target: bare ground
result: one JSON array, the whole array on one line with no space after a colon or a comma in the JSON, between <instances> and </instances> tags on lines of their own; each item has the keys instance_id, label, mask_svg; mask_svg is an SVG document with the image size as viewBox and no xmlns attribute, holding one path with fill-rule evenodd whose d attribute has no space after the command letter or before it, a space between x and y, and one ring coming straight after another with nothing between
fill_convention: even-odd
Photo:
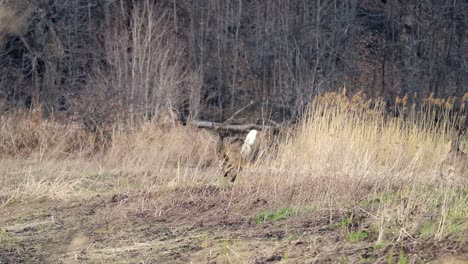
<instances>
[{"instance_id":1,"label":"bare ground","mask_svg":"<svg viewBox=\"0 0 468 264\"><path fill-rule=\"evenodd\" d=\"M353 242L346 238L346 233L352 230L366 229L372 214L361 208L347 210L332 208L316 210L299 210L284 219L259 223L253 220L256 214L271 209L269 202L261 198L239 201L214 187L187 192L145 195L136 193L104 195L66 201L44 199L31 202L17 201L0 208L0 263L276 263L431 263L468 263L468 245L465 233L446 237L440 240L407 236L402 231L399 239L376 245L376 238L373 234ZM354 223L344 227L337 225L345 215L353 214ZM148 206L152 200L163 198L171 201L165 206Z\"/></svg>"}]
</instances>

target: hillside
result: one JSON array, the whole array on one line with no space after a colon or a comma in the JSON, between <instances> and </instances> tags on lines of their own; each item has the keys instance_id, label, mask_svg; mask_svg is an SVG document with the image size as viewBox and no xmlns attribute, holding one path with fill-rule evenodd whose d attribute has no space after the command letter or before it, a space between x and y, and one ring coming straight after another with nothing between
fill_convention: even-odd
<instances>
[{"instance_id":1,"label":"hillside","mask_svg":"<svg viewBox=\"0 0 468 264\"><path fill-rule=\"evenodd\" d=\"M101 118L117 111L148 119L155 117L161 108L175 108L184 119L191 117L218 121L222 121L253 100L255 104L250 111L279 120L299 116L314 95L346 88L352 94L361 90L371 97L381 96L392 106L397 96L414 95L419 100L433 93L435 97L462 96L468 89L467 46L467 3L460 1L370 1L363 0L321 1L278 0L261 3L256 1L147 1L33 1L22 0L1 2L0 55L0 93L4 110L43 104L46 115L53 112L79 113L80 117L91 111Z\"/></svg>"}]
</instances>

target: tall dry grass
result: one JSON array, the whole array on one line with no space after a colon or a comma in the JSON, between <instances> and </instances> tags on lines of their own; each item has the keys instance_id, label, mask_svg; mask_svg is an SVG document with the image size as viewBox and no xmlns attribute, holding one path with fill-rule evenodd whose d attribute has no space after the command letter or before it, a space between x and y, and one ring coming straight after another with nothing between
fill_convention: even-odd
<instances>
[{"instance_id":1,"label":"tall dry grass","mask_svg":"<svg viewBox=\"0 0 468 264\"><path fill-rule=\"evenodd\" d=\"M100 193L136 191L146 193L183 186L210 184L220 169L216 154L216 137L212 133L178 125L167 126L154 122L147 122L131 129L125 124L117 123L106 129L107 137L103 139L101 134L89 131L85 126L77 123L65 124L52 120L43 120L40 111L25 112L21 111L0 116L0 205L15 200L50 198L68 199Z\"/></svg>"},{"instance_id":2,"label":"tall dry grass","mask_svg":"<svg viewBox=\"0 0 468 264\"><path fill-rule=\"evenodd\" d=\"M294 133L285 140L279 151L279 155L274 162L279 169L289 169L294 166L295 171L308 171L319 175L331 171L346 176L369 178L388 173L392 173L395 180L401 175L403 181L407 177L414 178L420 176L427 180L438 175L442 162L446 159L450 149L450 143L455 133L454 125L460 117L447 112L439 114L448 118L436 118L436 112L412 109L406 116L392 117L386 114L382 100L364 100L358 93L350 101L342 94L328 94L324 96L316 98L310 107L303 121Z\"/></svg>"},{"instance_id":3,"label":"tall dry grass","mask_svg":"<svg viewBox=\"0 0 468 264\"><path fill-rule=\"evenodd\" d=\"M85 156L91 154L98 143L96 136L86 131L84 127L76 123L65 124L57 122L42 119L41 109L37 108L36 110L28 111L18 111L8 114L0 116L0 157L15 157L39 160L49 160L59 158L66 158L70 156Z\"/></svg>"},{"instance_id":4,"label":"tall dry grass","mask_svg":"<svg viewBox=\"0 0 468 264\"><path fill-rule=\"evenodd\" d=\"M393 117L387 115L382 100L367 100L361 93L349 98L343 94L331 93L317 98L312 102L302 122L295 128L280 139L277 149L250 168L249 172L240 177L240 184L234 188L237 193L245 197L251 194L273 203L294 204L300 207L314 205L320 208L339 208L343 212L358 210L374 220L369 224L376 234L376 241L382 241L389 238L396 239L417 236L422 225L431 225L431 236L441 238L456 230L467 232L466 219L466 191L468 179L468 159L462 155L454 159L450 151L456 124L464 117L452 112L450 108L434 110L435 105L425 105L419 110L414 106L397 111L405 111L404 115ZM391 235L387 230L394 230Z\"/></svg>"},{"instance_id":5,"label":"tall dry grass","mask_svg":"<svg viewBox=\"0 0 468 264\"><path fill-rule=\"evenodd\" d=\"M176 125L169 128L161 127L158 123L148 122L143 124L129 134L122 131L118 131L114 134L113 139L111 144L102 158L103 164L134 174L143 173L152 177L158 183L162 184L176 180L179 183L193 183L201 180L200 175L200 170L204 170L210 167L218 167L216 148L216 138L214 134L207 131L200 130L193 128Z\"/></svg>"},{"instance_id":6,"label":"tall dry grass","mask_svg":"<svg viewBox=\"0 0 468 264\"><path fill-rule=\"evenodd\" d=\"M260 187L256 188L280 196L294 196L296 201L301 200L308 202L332 195L334 199L363 199L370 193L409 188L414 185L441 186L448 184L462 188L466 185L468 174L463 168L467 161L462 159L455 162L450 162L451 141L455 132L454 124L462 117L450 112L441 113L447 117L441 119L433 116L440 113L429 109L411 110L405 116L393 117L387 115L382 100L365 100L360 93L349 99L342 94L332 93L315 98L305 115L304 120L282 138L275 151L271 151L264 159L253 166L248 183L256 182Z\"/></svg>"},{"instance_id":7,"label":"tall dry grass","mask_svg":"<svg viewBox=\"0 0 468 264\"><path fill-rule=\"evenodd\" d=\"M216 151L217 137L211 132L177 125L163 126L155 122L146 122L130 130L116 124L111 129L111 140L102 146L103 142L96 139L95 135L76 125L64 125L51 121L44 121L33 114L16 114L1 117L0 132L0 149L2 156L0 164L0 204L4 205L17 201L26 201L33 198L74 199L96 194L131 193L141 195L140 209L166 205L176 206L178 200L197 197L202 202L209 193L217 195L220 201L228 201L229 206L248 208L256 201L265 201L268 207L289 206L323 208L337 208L342 212L357 208L368 213L373 220L371 224L379 241L389 236L386 230L399 230L392 238L416 234L420 225L429 222L434 226L432 235L441 238L449 234L467 213L466 205L467 159L451 160L450 146L455 124L460 117L450 112L441 113L449 119L434 118L437 111L409 111L399 117L388 117L380 100L366 100L359 94L350 99L342 94L329 94L316 98L310 106L302 122L276 136L262 131L259 159L244 168L235 184L228 183L222 176Z\"/></svg>"}]
</instances>

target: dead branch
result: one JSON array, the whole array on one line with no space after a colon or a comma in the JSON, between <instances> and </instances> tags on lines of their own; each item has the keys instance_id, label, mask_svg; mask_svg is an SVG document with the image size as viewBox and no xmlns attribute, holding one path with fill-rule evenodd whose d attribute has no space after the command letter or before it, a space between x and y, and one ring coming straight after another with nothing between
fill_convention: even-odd
<instances>
[{"instance_id":1,"label":"dead branch","mask_svg":"<svg viewBox=\"0 0 468 264\"><path fill-rule=\"evenodd\" d=\"M251 101L249 104L236 111L232 116L227 119L226 120L224 123L228 123L234 119L237 115L252 105L253 105L254 101Z\"/></svg>"},{"instance_id":2,"label":"dead branch","mask_svg":"<svg viewBox=\"0 0 468 264\"><path fill-rule=\"evenodd\" d=\"M268 129L277 130L279 129L279 126L268 126L253 124L229 124L207 121L198 120L194 120L189 123L189 124L193 126L195 126L199 128L209 128L219 130L226 130L236 132L247 132L253 129L260 130Z\"/></svg>"}]
</instances>

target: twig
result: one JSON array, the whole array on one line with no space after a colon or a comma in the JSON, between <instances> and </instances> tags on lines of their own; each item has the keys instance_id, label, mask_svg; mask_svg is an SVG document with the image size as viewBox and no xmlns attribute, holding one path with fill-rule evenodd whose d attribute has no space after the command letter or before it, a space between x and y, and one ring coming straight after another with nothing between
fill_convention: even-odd
<instances>
[{"instance_id":1,"label":"twig","mask_svg":"<svg viewBox=\"0 0 468 264\"><path fill-rule=\"evenodd\" d=\"M233 115L223 122L224 123L229 123L232 119L233 121L234 117L238 115L238 114L246 109L251 106L254 102L252 99L249 104L243 107L236 111Z\"/></svg>"}]
</instances>

